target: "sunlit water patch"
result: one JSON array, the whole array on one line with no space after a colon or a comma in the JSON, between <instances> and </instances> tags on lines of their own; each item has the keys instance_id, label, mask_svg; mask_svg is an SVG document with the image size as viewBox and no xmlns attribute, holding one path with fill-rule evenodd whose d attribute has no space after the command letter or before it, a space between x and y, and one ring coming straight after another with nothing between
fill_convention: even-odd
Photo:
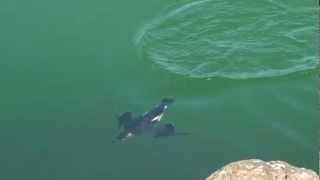
<instances>
[{"instance_id":1,"label":"sunlit water patch","mask_svg":"<svg viewBox=\"0 0 320 180\"><path fill-rule=\"evenodd\" d=\"M152 61L165 69L175 73L196 78L224 77L236 79L280 76L295 72L307 70L315 68L317 64L316 53L316 32L317 14L316 9L310 5L293 5L287 4L282 1L265 0L261 1L245 0L240 1L228 0L203 0L201 1L195 1L171 8L155 18L139 32L136 38L136 45L138 46L141 57Z\"/></svg>"}]
</instances>

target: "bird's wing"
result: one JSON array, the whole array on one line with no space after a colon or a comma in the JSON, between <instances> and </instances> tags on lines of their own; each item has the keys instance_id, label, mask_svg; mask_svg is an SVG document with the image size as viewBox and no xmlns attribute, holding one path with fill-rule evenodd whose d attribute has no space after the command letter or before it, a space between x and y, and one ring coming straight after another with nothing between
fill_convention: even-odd
<instances>
[{"instance_id":1,"label":"bird's wing","mask_svg":"<svg viewBox=\"0 0 320 180\"><path fill-rule=\"evenodd\" d=\"M126 124L127 124L134 119L132 119L132 112L126 112L122 114L118 119L118 128L119 130L122 126L126 126Z\"/></svg>"},{"instance_id":2,"label":"bird's wing","mask_svg":"<svg viewBox=\"0 0 320 180\"><path fill-rule=\"evenodd\" d=\"M171 123L165 123L167 124L163 124L159 125L155 128L154 137L170 136L175 134L175 126Z\"/></svg>"}]
</instances>

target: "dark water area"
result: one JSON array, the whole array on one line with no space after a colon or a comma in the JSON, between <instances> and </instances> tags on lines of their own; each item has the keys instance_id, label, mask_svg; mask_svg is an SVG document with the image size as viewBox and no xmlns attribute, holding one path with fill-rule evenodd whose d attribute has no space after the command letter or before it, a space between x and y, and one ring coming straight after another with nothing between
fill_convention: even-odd
<instances>
[{"instance_id":1,"label":"dark water area","mask_svg":"<svg viewBox=\"0 0 320 180\"><path fill-rule=\"evenodd\" d=\"M262 23L267 23L273 32L289 32L284 40L267 33L266 39L275 43L275 48L270 44L259 44L263 30L247 39L236 39L237 44L229 44L237 35L237 31L204 41L204 37L215 37L216 31L204 31L199 36L193 25L205 28L211 27L196 23L197 12L193 7L201 10L202 6L191 4L201 2L180 0L176 4L171 1L98 1L5 1L0 2L1 21L0 36L0 80L1 84L0 107L0 179L14 180L19 179L107 179L114 180L131 179L135 180L164 179L203 179L211 172L230 162L243 159L256 158L266 160L281 160L318 171L318 126L319 112L316 62L317 14L316 1L280 1L271 0L261 1L261 4L268 2L271 9L278 12L274 7L289 9L278 13L281 21L274 25L277 21L268 16ZM166 96L175 97L175 102L167 111L161 121L174 123L178 131L189 132L189 136L171 137L155 140L147 136L141 136L120 144L113 144L112 141L117 134L117 117L126 111L131 111L136 115L144 113ZM252 10L248 12L243 4L236 6L230 1L213 1L202 1L217 9L227 6L230 10L258 14ZM213 20L217 15L206 9L199 17L207 15L208 25L221 26L221 13L220 21ZM239 62L228 61L226 67L222 61L205 66L209 62L215 62L215 56L223 60L246 57ZM258 24L241 30L243 36L255 31ZM235 50L223 55L213 48L235 48ZM196 49L197 54L183 54L184 50ZM190 18L191 26L183 26L184 18ZM247 15L242 15L240 20L234 22L240 24L245 21ZM184 33L171 34L173 27ZM257 1L253 6L264 12ZM185 42L192 42L194 46L183 46ZM304 12L312 18L305 21ZM252 64L253 57L262 60ZM192 34L191 41L187 38L188 33ZM273 67L281 71L269 71ZM221 42L221 46L210 45ZM257 51L247 49L257 47ZM295 18L284 14L293 14ZM265 58L269 52L271 58Z\"/></svg>"}]
</instances>

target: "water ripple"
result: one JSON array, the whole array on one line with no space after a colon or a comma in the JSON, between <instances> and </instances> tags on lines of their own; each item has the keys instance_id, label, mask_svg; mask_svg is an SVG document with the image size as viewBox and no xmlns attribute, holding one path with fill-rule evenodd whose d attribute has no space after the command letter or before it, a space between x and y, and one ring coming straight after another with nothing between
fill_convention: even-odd
<instances>
[{"instance_id":1,"label":"water ripple","mask_svg":"<svg viewBox=\"0 0 320 180\"><path fill-rule=\"evenodd\" d=\"M142 29L137 36L135 41L142 58L151 60L166 70L182 75L198 78L221 77L237 79L241 79L279 76L301 71L313 69L317 66L316 49L316 43L315 39L316 33L317 12L315 8L300 5L296 7L276 1L270 0L259 1L259 2L247 0L242 1L220 0L204 0L200 1L195 1L172 8L160 15Z\"/></svg>"}]
</instances>

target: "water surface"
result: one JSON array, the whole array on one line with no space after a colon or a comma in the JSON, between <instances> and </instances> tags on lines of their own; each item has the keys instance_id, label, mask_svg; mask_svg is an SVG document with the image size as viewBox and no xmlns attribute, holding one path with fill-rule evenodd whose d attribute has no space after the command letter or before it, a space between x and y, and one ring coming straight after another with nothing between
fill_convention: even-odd
<instances>
[{"instance_id":1,"label":"water surface","mask_svg":"<svg viewBox=\"0 0 320 180\"><path fill-rule=\"evenodd\" d=\"M178 179L191 180L202 179L212 171L229 162L242 159L255 158L267 160L283 160L295 165L317 170L317 128L318 112L317 105L316 76L311 67L316 52L313 45L316 35L312 33L317 20L313 17L315 1L273 1L268 8L298 7L288 12L297 15L300 19L284 15L276 21L271 17L262 20L270 29L267 33L287 32L293 39L267 37L276 47L263 51L266 41L260 47L255 40L249 49L237 49L233 52L244 52L243 57L250 57L264 64L249 64L234 70L254 72L256 67L266 66L268 70L275 64L278 68L289 69L296 65L308 67L298 71L265 77L245 78L226 78L222 76L206 76L216 70L216 66L206 67L199 78L173 71L155 61L156 59L141 54L140 43L136 44L137 36L156 19L162 15L198 1L180 1L176 4L171 1L83 1L4 1L0 2L1 21L0 66L1 93L0 158L0 179L32 179L36 180L49 179L104 179L121 180ZM165 96L174 96L176 101L163 118L163 122L173 122L180 131L191 132L190 136L161 139L155 141L147 137L137 138L122 144L112 144L112 140L117 133L116 117L125 111L131 111L136 114L143 113L161 100ZM214 51L217 46L223 50L231 48L222 43L232 41L223 29L220 35L216 35L216 29L209 28L209 32L203 31L200 37L211 37L218 38L218 43L211 46L198 47L199 52L207 52L208 48ZM229 11L246 12L251 6L260 8L264 15L268 10L263 9L258 2L237 6L230 1L222 1L228 4ZM215 12L210 12L210 8L219 8L211 3L201 15L208 13L208 23L222 22L222 16L215 20ZM185 14L168 18L163 23L169 21L168 27L175 27L172 23L179 22ZM191 11L190 21L196 24L189 30L196 33L197 21L192 21L196 12L191 8L179 12ZM235 29L226 24L237 44L241 43L244 37L237 37ZM145 48L159 47L164 48L164 44L154 44L152 40ZM244 14L239 21L232 24L241 26L246 19ZM175 42L185 36L169 34ZM215 61L214 57L201 55L199 59L206 58ZM173 49L188 46L188 44L176 46L169 44ZM278 20L290 26L277 26ZM306 19L302 13L306 13L314 18ZM254 40L262 38L259 30ZM270 59L275 62L266 64L265 59ZM282 57L282 51L288 56ZM277 64L284 61L284 66ZM231 55L234 61L237 56ZM256 28L250 30L255 33ZM251 31L246 29L245 34Z\"/></svg>"}]
</instances>

